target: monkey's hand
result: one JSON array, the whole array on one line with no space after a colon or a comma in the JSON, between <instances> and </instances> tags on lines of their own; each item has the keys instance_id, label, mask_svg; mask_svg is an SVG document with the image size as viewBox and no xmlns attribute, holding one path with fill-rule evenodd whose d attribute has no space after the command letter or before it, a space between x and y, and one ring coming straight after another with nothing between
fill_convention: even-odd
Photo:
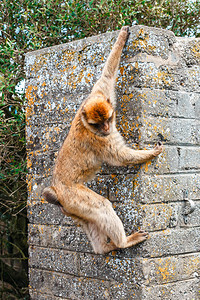
<instances>
[{"instance_id":1,"label":"monkey's hand","mask_svg":"<svg viewBox=\"0 0 200 300\"><path fill-rule=\"evenodd\" d=\"M125 43L127 41L130 33L129 30L129 26L123 26L120 31L119 36L119 37L123 39Z\"/></svg>"},{"instance_id":2,"label":"monkey's hand","mask_svg":"<svg viewBox=\"0 0 200 300\"><path fill-rule=\"evenodd\" d=\"M160 142L158 142L154 148L153 151L154 149L154 155L155 157L159 155L163 150L163 144Z\"/></svg>"}]
</instances>

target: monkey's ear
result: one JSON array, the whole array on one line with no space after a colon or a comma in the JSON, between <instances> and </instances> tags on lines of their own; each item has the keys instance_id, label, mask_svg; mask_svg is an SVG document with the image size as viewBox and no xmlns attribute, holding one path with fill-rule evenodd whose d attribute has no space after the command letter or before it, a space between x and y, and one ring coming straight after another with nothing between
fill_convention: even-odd
<instances>
[{"instance_id":1,"label":"monkey's ear","mask_svg":"<svg viewBox=\"0 0 200 300\"><path fill-rule=\"evenodd\" d=\"M111 103L110 98L107 98L107 102L110 104Z\"/></svg>"}]
</instances>

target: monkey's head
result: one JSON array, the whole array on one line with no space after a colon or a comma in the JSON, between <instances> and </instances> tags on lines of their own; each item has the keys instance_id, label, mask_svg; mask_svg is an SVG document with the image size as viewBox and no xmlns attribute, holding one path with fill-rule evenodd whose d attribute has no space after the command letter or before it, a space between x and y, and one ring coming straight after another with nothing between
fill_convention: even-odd
<instances>
[{"instance_id":1,"label":"monkey's head","mask_svg":"<svg viewBox=\"0 0 200 300\"><path fill-rule=\"evenodd\" d=\"M95 134L102 136L108 136L112 131L114 120L114 110L110 102L110 100L105 98L101 96L95 96L88 99L82 109L82 116L81 118L85 127Z\"/></svg>"}]
</instances>

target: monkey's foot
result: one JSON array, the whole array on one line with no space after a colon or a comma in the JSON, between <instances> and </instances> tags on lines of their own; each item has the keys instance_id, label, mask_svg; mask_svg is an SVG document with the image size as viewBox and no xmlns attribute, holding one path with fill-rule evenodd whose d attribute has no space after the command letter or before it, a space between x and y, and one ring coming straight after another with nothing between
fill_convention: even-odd
<instances>
[{"instance_id":1,"label":"monkey's foot","mask_svg":"<svg viewBox=\"0 0 200 300\"><path fill-rule=\"evenodd\" d=\"M142 242L146 240L148 237L149 236L148 233L142 230L139 231L134 233L127 237L127 245L128 243L127 247L130 247L137 244Z\"/></svg>"}]
</instances>

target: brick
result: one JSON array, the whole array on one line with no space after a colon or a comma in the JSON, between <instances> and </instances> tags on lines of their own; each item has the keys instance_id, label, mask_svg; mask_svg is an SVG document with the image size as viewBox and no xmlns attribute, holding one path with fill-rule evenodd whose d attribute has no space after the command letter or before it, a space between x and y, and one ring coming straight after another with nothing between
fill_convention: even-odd
<instances>
[{"instance_id":1,"label":"brick","mask_svg":"<svg viewBox=\"0 0 200 300\"><path fill-rule=\"evenodd\" d=\"M154 159L153 160L141 165L141 171L146 175L154 174L159 175L167 174L176 173L179 171L179 154L178 149L176 146L172 146L164 145L164 150L159 156ZM152 145L150 148L149 146L145 148L148 149L153 149Z\"/></svg>"},{"instance_id":2,"label":"brick","mask_svg":"<svg viewBox=\"0 0 200 300\"><path fill-rule=\"evenodd\" d=\"M67 43L67 49L63 49L63 47L57 47L46 49L46 51L42 50L37 51L32 53L31 57L28 55L26 55L26 72L27 76L34 78L51 78L52 80L52 75L56 73L63 77L67 79L66 73L72 75L77 73L83 66L83 62L82 57L84 58L85 53L79 54L79 51L83 50L86 45L87 45L87 41L85 41L85 45L83 42L78 45L74 43ZM77 67L79 69L76 71ZM73 47L75 44L75 48Z\"/></svg>"},{"instance_id":3,"label":"brick","mask_svg":"<svg viewBox=\"0 0 200 300\"><path fill-rule=\"evenodd\" d=\"M143 260L143 268L145 280L147 285L160 284L171 282L174 282L182 280L186 280L198 277L200 270L200 254L187 254L189 255L179 256L181 255L175 256L165 257L150 259L147 258Z\"/></svg>"},{"instance_id":4,"label":"brick","mask_svg":"<svg viewBox=\"0 0 200 300\"><path fill-rule=\"evenodd\" d=\"M109 193L109 200L114 201L127 202L132 200L133 198L133 183L134 177L133 175L119 176L115 175L111 175L108 181Z\"/></svg>"},{"instance_id":5,"label":"brick","mask_svg":"<svg viewBox=\"0 0 200 300\"><path fill-rule=\"evenodd\" d=\"M133 187L134 175L126 174L122 175L118 174L100 175L96 176L96 178L89 183L88 182L88 187L99 194L109 199L110 201L115 202L124 202L131 201L133 198ZM119 170L121 169L120 167Z\"/></svg>"},{"instance_id":6,"label":"brick","mask_svg":"<svg viewBox=\"0 0 200 300\"><path fill-rule=\"evenodd\" d=\"M43 178L44 177L48 177L52 175L53 168L56 156L56 152L54 151L49 151L49 152L44 154L39 151L35 153L33 152L29 152L27 156L27 165L29 169L29 174L31 174L33 176L41 174Z\"/></svg>"},{"instance_id":7,"label":"brick","mask_svg":"<svg viewBox=\"0 0 200 300\"><path fill-rule=\"evenodd\" d=\"M200 121L189 119L190 120L185 119L171 118L170 119L155 117L145 117L145 114L143 117L143 126L140 130L142 140L147 143L149 142L158 140L159 136L162 136L162 138L165 143L175 144L182 145L180 144L195 145L199 143L198 129L200 125Z\"/></svg>"},{"instance_id":8,"label":"brick","mask_svg":"<svg viewBox=\"0 0 200 300\"><path fill-rule=\"evenodd\" d=\"M138 259L123 258L119 258L114 256L105 256L107 255L102 256L91 254L84 254L80 254L80 275L85 277L89 277L96 278L103 280L114 280L120 282L127 282L131 284L138 284L136 283L142 279L140 279L142 275L139 268L140 262Z\"/></svg>"},{"instance_id":9,"label":"brick","mask_svg":"<svg viewBox=\"0 0 200 300\"><path fill-rule=\"evenodd\" d=\"M113 207L116 213L121 220L124 226L125 230L127 234L131 234L133 231L137 231L139 227L140 229L142 225L143 210L141 208L140 204L134 199L126 200L122 202L115 202L113 203Z\"/></svg>"},{"instance_id":10,"label":"brick","mask_svg":"<svg viewBox=\"0 0 200 300\"><path fill-rule=\"evenodd\" d=\"M117 300L125 299L128 300L140 300L141 298L141 289L139 285L130 285L125 282L120 283L114 282L112 282L110 288L110 299Z\"/></svg>"},{"instance_id":11,"label":"brick","mask_svg":"<svg viewBox=\"0 0 200 300\"><path fill-rule=\"evenodd\" d=\"M187 65L191 66L192 65L199 65L200 63L199 53L200 51L200 43L199 39L192 39L187 42L189 43L185 43L183 52L183 57Z\"/></svg>"},{"instance_id":12,"label":"brick","mask_svg":"<svg viewBox=\"0 0 200 300\"><path fill-rule=\"evenodd\" d=\"M187 174L165 175L144 175L140 180L136 181L134 186L135 192L139 193L140 201L143 203L148 203L171 202L176 201L183 200L183 191L188 190L189 195L188 195L190 199L197 200L199 199L200 181L200 175L191 173L192 174Z\"/></svg>"},{"instance_id":13,"label":"brick","mask_svg":"<svg viewBox=\"0 0 200 300\"><path fill-rule=\"evenodd\" d=\"M190 228L190 225L187 227L173 229L169 228L165 230L151 233L149 239L143 243L142 247L143 251L143 255L153 257L160 257L169 255L173 255L189 253L195 253L200 251L200 245L199 241L200 231L200 227Z\"/></svg>"},{"instance_id":14,"label":"brick","mask_svg":"<svg viewBox=\"0 0 200 300\"><path fill-rule=\"evenodd\" d=\"M89 92L81 93L78 97L73 94L70 94L67 90L67 84L63 80L59 78L59 80L53 77L48 79L40 75L39 78L30 79L29 84L26 89L26 95L30 102L32 102L32 106L27 108L27 122L29 126L35 127L35 125L41 122L46 125L51 124L60 123L60 124L64 123L69 124L73 119L79 107L83 100L87 98ZM53 79L57 84L56 89L52 87L52 83ZM63 89L59 88L59 84L63 85ZM55 119L55 115L57 116Z\"/></svg>"},{"instance_id":15,"label":"brick","mask_svg":"<svg viewBox=\"0 0 200 300\"><path fill-rule=\"evenodd\" d=\"M131 37L129 38L128 51L132 56L136 55L138 52L145 53L155 56L162 57L163 59L167 59L169 57L170 53L170 46L176 42L175 36L172 32L165 30L159 30L156 28L151 28L144 26L139 26L133 26L131 31ZM132 42L129 41L131 40Z\"/></svg>"},{"instance_id":16,"label":"brick","mask_svg":"<svg viewBox=\"0 0 200 300\"><path fill-rule=\"evenodd\" d=\"M138 120L140 115L141 115L141 102L139 97L140 93L140 91L132 86L129 86L128 81L127 84L128 85L118 84L117 94L118 94L117 108L116 111L117 112L116 117L117 128L125 139L128 144L133 147L139 142L139 124ZM122 69L119 71L121 72L124 70Z\"/></svg>"},{"instance_id":17,"label":"brick","mask_svg":"<svg viewBox=\"0 0 200 300\"><path fill-rule=\"evenodd\" d=\"M29 245L33 245L43 247L48 247L52 248L63 249L72 251L93 252L92 247L91 249L90 243L86 235L80 227L74 226L69 226L47 225L43 225L29 224Z\"/></svg>"},{"instance_id":18,"label":"brick","mask_svg":"<svg viewBox=\"0 0 200 300\"><path fill-rule=\"evenodd\" d=\"M90 278L80 278L61 273L55 272L51 272L43 270L31 269L30 272L30 280L31 288L36 290L42 293L46 293L54 296L61 297L65 299L81 299L79 298L86 299L110 299L109 295L109 291L110 283L107 281L97 280ZM36 277L39 280L35 280Z\"/></svg>"},{"instance_id":19,"label":"brick","mask_svg":"<svg viewBox=\"0 0 200 300\"><path fill-rule=\"evenodd\" d=\"M140 98L141 100L143 112L145 116L151 115L150 116L170 118L169 122L170 124L171 118L177 118L177 117L181 118L194 119L198 117L199 113L199 101L200 97L199 94L191 93L180 91L162 90L156 89L152 90L148 88L144 88L142 89L134 89L134 94L137 93L137 102Z\"/></svg>"},{"instance_id":20,"label":"brick","mask_svg":"<svg viewBox=\"0 0 200 300\"><path fill-rule=\"evenodd\" d=\"M29 289L30 299L33 300L66 300L67 298L56 297L48 294L44 294L38 293L34 291L31 289Z\"/></svg>"},{"instance_id":21,"label":"brick","mask_svg":"<svg viewBox=\"0 0 200 300\"><path fill-rule=\"evenodd\" d=\"M64 121L62 124L56 123L58 124L48 124L48 126L45 126L41 128L35 127L34 128L34 129L30 128L27 132L27 149L32 153L34 152L35 155L42 153L43 154L49 153L50 150L53 153L57 152L58 150L62 145L69 131L69 127Z\"/></svg>"},{"instance_id":22,"label":"brick","mask_svg":"<svg viewBox=\"0 0 200 300\"><path fill-rule=\"evenodd\" d=\"M28 216L29 222L33 224L37 224L60 225L72 225L73 223L72 218L68 217L63 214L58 206L45 202L45 203L37 201L33 201L28 207Z\"/></svg>"},{"instance_id":23,"label":"brick","mask_svg":"<svg viewBox=\"0 0 200 300\"><path fill-rule=\"evenodd\" d=\"M181 147L179 148L180 162L180 170L196 170L200 169L200 147L195 148L185 147Z\"/></svg>"},{"instance_id":24,"label":"brick","mask_svg":"<svg viewBox=\"0 0 200 300\"><path fill-rule=\"evenodd\" d=\"M111 201L117 201L121 202L125 200L131 200L133 197L133 182L135 177L134 174L121 175L119 174L113 174L105 175L99 174L91 181L87 183L88 187L97 193L107 198ZM45 187L51 185L51 177L44 178L36 175L27 175L28 189L29 193L31 197L32 201L42 201L46 203L42 197L42 193ZM121 171L121 169L119 166L118 170Z\"/></svg>"},{"instance_id":25,"label":"brick","mask_svg":"<svg viewBox=\"0 0 200 300\"><path fill-rule=\"evenodd\" d=\"M187 225L185 225L184 220L183 213L185 205L185 201L183 201L179 203L167 204L161 203L163 204L147 205L142 205L141 209L143 210L142 222L142 226L144 230L150 231L165 230L163 229L171 228L179 226L187 228L189 226L195 227L200 226L200 214L199 216L200 208L200 202L196 201L194 202L195 206L195 211L186 218L188 218Z\"/></svg>"},{"instance_id":26,"label":"brick","mask_svg":"<svg viewBox=\"0 0 200 300\"><path fill-rule=\"evenodd\" d=\"M166 229L169 226L170 222L173 212L173 206L168 204L156 204L154 205L143 205L142 208L143 213L142 224L142 228L146 230L147 231L153 231Z\"/></svg>"},{"instance_id":27,"label":"brick","mask_svg":"<svg viewBox=\"0 0 200 300\"><path fill-rule=\"evenodd\" d=\"M136 175L138 172L140 168L140 166L138 165L122 167L116 167L108 165L103 163L102 167L99 173L96 174L99 175L123 175L125 176L130 174L132 175Z\"/></svg>"},{"instance_id":28,"label":"brick","mask_svg":"<svg viewBox=\"0 0 200 300\"><path fill-rule=\"evenodd\" d=\"M199 298L199 288L200 282L198 278L194 279L185 281L180 281L175 283L171 283L167 284L148 287L143 288L142 299L145 300L153 299L156 300L172 300L176 299L189 300L198 300Z\"/></svg>"},{"instance_id":29,"label":"brick","mask_svg":"<svg viewBox=\"0 0 200 300\"><path fill-rule=\"evenodd\" d=\"M29 195L28 201L28 205L37 201L43 201L44 203L44 197L43 199L42 193L45 187L49 186L51 183L51 177L46 177L30 174L28 174L27 177L27 181L28 197Z\"/></svg>"},{"instance_id":30,"label":"brick","mask_svg":"<svg viewBox=\"0 0 200 300\"><path fill-rule=\"evenodd\" d=\"M150 231L162 230L169 227L184 226L183 211L186 203L183 199L181 202L168 204L163 203L159 204L153 204L155 205L149 204L141 205L141 208L138 204L137 209L137 216L140 220L140 225L144 229ZM194 212L190 215L188 215L188 226L199 226L200 222L199 213L200 205L199 201L194 201L195 207ZM146 190L146 196L145 194L147 200L145 201L150 203L155 201L155 199L149 197L149 192ZM147 184L147 187L144 187L144 190L149 188ZM163 201L162 196L159 200ZM179 192L179 200L180 198L180 190ZM162 193L162 188L159 192ZM191 195L189 197L191 200Z\"/></svg>"},{"instance_id":31,"label":"brick","mask_svg":"<svg viewBox=\"0 0 200 300\"><path fill-rule=\"evenodd\" d=\"M78 275L79 271L79 259L77 253L63 250L56 249L31 246L30 248L29 246L29 263L30 267L35 268L37 268L49 270L53 270L59 272L63 272L74 275Z\"/></svg>"},{"instance_id":32,"label":"brick","mask_svg":"<svg viewBox=\"0 0 200 300\"><path fill-rule=\"evenodd\" d=\"M161 62L161 64L156 64L156 59L152 61L152 57L147 57L147 59L143 59L140 55L137 60L129 63L124 63L123 67L125 71L123 72L127 77L131 78L130 85L139 88L163 89L176 91L178 90L188 92L195 92L199 93L199 81L200 67L197 65L193 66L190 68L181 67L178 64L174 66L170 64L166 61ZM125 77L122 77L121 81L125 80Z\"/></svg>"},{"instance_id":33,"label":"brick","mask_svg":"<svg viewBox=\"0 0 200 300\"><path fill-rule=\"evenodd\" d=\"M195 209L193 213L188 216L188 224L190 224L190 226L200 226L200 201L194 201L195 207Z\"/></svg>"},{"instance_id":34,"label":"brick","mask_svg":"<svg viewBox=\"0 0 200 300\"><path fill-rule=\"evenodd\" d=\"M26 76L28 77L37 77L44 74L50 74L57 69L61 72L67 67L72 68L74 64L81 65L84 63L89 65L93 64L97 66L105 60L110 51L110 49L119 32L101 34L101 35L53 47L32 52L26 54L25 66ZM128 51L133 55L140 50L147 51L148 54L159 55L164 58L167 58L170 52L170 44L176 43L175 37L172 32L155 28L151 28L143 26L134 26L130 29L131 33L131 37L129 40ZM131 43L131 39L136 42Z\"/></svg>"},{"instance_id":35,"label":"brick","mask_svg":"<svg viewBox=\"0 0 200 300\"><path fill-rule=\"evenodd\" d=\"M177 116L190 119L193 118L198 119L199 111L200 94L190 93L186 93L182 92L177 94L176 103L177 101Z\"/></svg>"}]
</instances>

